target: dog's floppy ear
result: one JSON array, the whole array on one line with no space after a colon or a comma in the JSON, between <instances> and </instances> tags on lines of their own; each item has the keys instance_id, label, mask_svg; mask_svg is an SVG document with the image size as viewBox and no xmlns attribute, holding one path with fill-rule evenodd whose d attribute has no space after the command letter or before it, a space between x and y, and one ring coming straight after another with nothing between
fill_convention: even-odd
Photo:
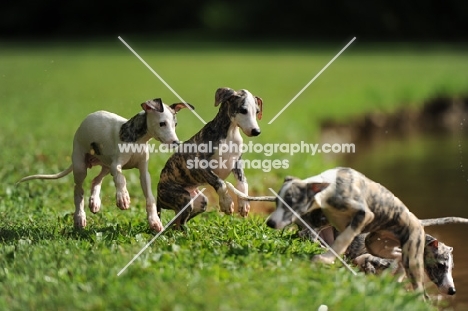
<instances>
[{"instance_id":1,"label":"dog's floppy ear","mask_svg":"<svg viewBox=\"0 0 468 311\"><path fill-rule=\"evenodd\" d=\"M157 99L149 100L141 104L141 106L145 112L152 110L158 111L159 112L163 112L164 110L164 106L162 102L161 98L155 98Z\"/></svg>"},{"instance_id":2,"label":"dog's floppy ear","mask_svg":"<svg viewBox=\"0 0 468 311\"><path fill-rule=\"evenodd\" d=\"M226 101L231 97L237 95L237 93L236 91L232 89L227 87L222 87L224 88L218 88L215 94L215 107L222 103Z\"/></svg>"},{"instance_id":3,"label":"dog's floppy ear","mask_svg":"<svg viewBox=\"0 0 468 311\"><path fill-rule=\"evenodd\" d=\"M191 110L195 110L194 106L188 103L175 103L169 106L169 107L173 109L175 112L176 113L182 109L185 108L189 108Z\"/></svg>"},{"instance_id":4,"label":"dog's floppy ear","mask_svg":"<svg viewBox=\"0 0 468 311\"><path fill-rule=\"evenodd\" d=\"M432 247L434 249L438 249L438 240L435 238L431 237L430 241L426 240L426 246Z\"/></svg>"},{"instance_id":5,"label":"dog's floppy ear","mask_svg":"<svg viewBox=\"0 0 468 311\"><path fill-rule=\"evenodd\" d=\"M314 193L318 193L322 191L330 185L330 183L308 183L307 185L309 190L310 190Z\"/></svg>"},{"instance_id":6,"label":"dog's floppy ear","mask_svg":"<svg viewBox=\"0 0 468 311\"><path fill-rule=\"evenodd\" d=\"M259 121L260 120L262 119L263 105L263 100L259 97L255 96L255 98L259 107L259 111L257 115Z\"/></svg>"},{"instance_id":7,"label":"dog's floppy ear","mask_svg":"<svg viewBox=\"0 0 468 311\"><path fill-rule=\"evenodd\" d=\"M287 176L284 178L284 182L291 182L289 181L300 179L297 177L291 176Z\"/></svg>"}]
</instances>

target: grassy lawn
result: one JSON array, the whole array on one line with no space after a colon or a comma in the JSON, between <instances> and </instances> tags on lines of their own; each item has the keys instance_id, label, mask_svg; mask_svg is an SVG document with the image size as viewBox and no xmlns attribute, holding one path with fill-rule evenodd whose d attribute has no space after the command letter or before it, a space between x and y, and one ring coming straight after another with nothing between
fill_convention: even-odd
<instances>
[{"instance_id":1,"label":"grassy lawn","mask_svg":"<svg viewBox=\"0 0 468 311\"><path fill-rule=\"evenodd\" d=\"M310 264L310 257L321 250L316 245L302 241L291 231L273 231L265 226L260 215L243 219L210 212L190 222L186 233L170 231L163 234L118 278L118 273L153 236L147 226L143 198L136 171L125 171L133 208L124 212L115 208L113 183L109 176L104 182L102 193L102 211L95 215L88 214L88 227L80 232L72 230L73 184L71 176L55 181L34 181L15 187L14 182L28 174L57 172L69 166L74 131L86 115L97 110L108 110L129 118L140 110L140 102L160 96L167 103L179 101L118 39L111 44L56 46L8 46L0 49L0 164L0 309L23 310L314 310L324 303L332 310L427 310L428 306L406 291L389 276L377 277L355 276L341 266L321 267ZM431 49L361 49L357 42L346 51L271 125L266 124L342 48L294 49L271 47L235 50L220 46L208 49L172 48L127 41L207 121L215 116L214 93L218 87L246 88L264 100L264 119L260 122L263 134L251 141L262 143L278 143L317 142L319 121L325 118L345 119L372 110L391 111L402 105L418 105L423 100L436 94L463 94L468 88L468 57L465 51L438 47ZM275 154L271 156L246 154L247 159L288 159L289 169L266 172L256 169L247 169L246 174L254 191L267 194L267 187L278 189L282 178L287 175L308 176L336 164L320 156ZM180 140L186 140L202 127L200 121L188 111L180 111L178 133ZM152 154L150 164L154 190L161 169L169 154ZM163 214L163 223L167 223L174 215L166 210ZM94 168L88 176L98 174Z\"/></svg>"}]
</instances>

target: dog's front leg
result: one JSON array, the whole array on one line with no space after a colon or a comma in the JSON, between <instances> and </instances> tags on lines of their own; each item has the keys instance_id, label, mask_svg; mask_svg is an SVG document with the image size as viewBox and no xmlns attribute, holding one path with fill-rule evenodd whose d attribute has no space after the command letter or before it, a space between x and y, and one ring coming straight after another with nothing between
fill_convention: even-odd
<instances>
[{"instance_id":1,"label":"dog's front leg","mask_svg":"<svg viewBox=\"0 0 468 311\"><path fill-rule=\"evenodd\" d=\"M424 275L424 249L425 233L423 227L419 226L419 221L414 215L411 220L413 225L406 240L407 241L402 241L402 263L407 275L413 286L414 290L419 291L424 291L423 283Z\"/></svg>"},{"instance_id":2,"label":"dog's front leg","mask_svg":"<svg viewBox=\"0 0 468 311\"><path fill-rule=\"evenodd\" d=\"M349 225L344 231L340 233L331 246L332 250L328 250L326 253L319 255L314 256L313 261L316 262L321 262L329 264L333 263L336 255L342 255L357 235L361 233L364 227L371 222L374 218L374 214L368 209L366 204L362 202L353 201L351 202L339 202L339 204L345 203L345 205L340 205L349 207L356 212Z\"/></svg>"},{"instance_id":3,"label":"dog's front leg","mask_svg":"<svg viewBox=\"0 0 468 311\"><path fill-rule=\"evenodd\" d=\"M115 186L116 188L116 204L120 209L125 210L129 208L130 204L130 199L129 194L126 188L126 180L123 174L122 173L122 166L119 162L118 164L114 163L111 166L111 173L113 177Z\"/></svg>"},{"instance_id":4,"label":"dog's front leg","mask_svg":"<svg viewBox=\"0 0 468 311\"><path fill-rule=\"evenodd\" d=\"M222 179L218 179L218 182L216 183L217 187L215 187L216 190L219 197L219 202L221 210L225 213L230 215L234 213L234 203L231 197L228 193L226 185Z\"/></svg>"},{"instance_id":5,"label":"dog's front leg","mask_svg":"<svg viewBox=\"0 0 468 311\"><path fill-rule=\"evenodd\" d=\"M240 159L236 161L234 168L233 167L232 172L236 180L236 188L241 192L247 195L248 195L248 185L243 169L242 165L242 161ZM250 203L238 197L238 208L240 215L244 217L247 216L250 210Z\"/></svg>"},{"instance_id":6,"label":"dog's front leg","mask_svg":"<svg viewBox=\"0 0 468 311\"><path fill-rule=\"evenodd\" d=\"M155 231L159 232L163 230L163 226L157 212L156 207L156 202L151 189L151 179L150 175L148 171L148 165L147 161L144 161L139 168L140 174L140 182L144 195L146 199L146 208L147 216L150 228Z\"/></svg>"},{"instance_id":7,"label":"dog's front leg","mask_svg":"<svg viewBox=\"0 0 468 311\"><path fill-rule=\"evenodd\" d=\"M368 253L366 253L357 257L352 260L353 264L357 265L359 268L367 274L376 274L377 272L391 267L394 262L392 259L387 259L374 256Z\"/></svg>"},{"instance_id":8,"label":"dog's front leg","mask_svg":"<svg viewBox=\"0 0 468 311\"><path fill-rule=\"evenodd\" d=\"M342 233L338 235L331 247L334 252L330 250L323 254L314 256L313 259L314 262L320 262L328 264L334 263L335 257L335 253L338 255L342 255L346 250L353 240L360 232L355 230L349 225Z\"/></svg>"},{"instance_id":9,"label":"dog's front leg","mask_svg":"<svg viewBox=\"0 0 468 311\"><path fill-rule=\"evenodd\" d=\"M233 214L234 210L234 203L231 197L228 192L228 189L224 181L211 171L203 171L205 179L209 185L213 187L217 193L219 197L219 203L221 211L227 214Z\"/></svg>"}]
</instances>

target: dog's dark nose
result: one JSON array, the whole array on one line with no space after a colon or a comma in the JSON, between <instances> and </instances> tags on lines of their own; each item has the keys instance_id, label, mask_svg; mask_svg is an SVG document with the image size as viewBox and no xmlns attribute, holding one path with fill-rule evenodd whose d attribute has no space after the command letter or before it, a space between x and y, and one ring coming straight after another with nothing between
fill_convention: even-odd
<instances>
[{"instance_id":1,"label":"dog's dark nose","mask_svg":"<svg viewBox=\"0 0 468 311\"><path fill-rule=\"evenodd\" d=\"M171 143L170 144L170 148L173 150L177 150L178 148L181 144L181 142L177 140L176 140Z\"/></svg>"},{"instance_id":2,"label":"dog's dark nose","mask_svg":"<svg viewBox=\"0 0 468 311\"><path fill-rule=\"evenodd\" d=\"M275 220L274 222L272 219L268 219L266 225L267 223L267 226L271 228L275 228L276 226Z\"/></svg>"},{"instance_id":3,"label":"dog's dark nose","mask_svg":"<svg viewBox=\"0 0 468 311\"><path fill-rule=\"evenodd\" d=\"M448 295L453 295L457 292L456 291L454 287L450 287L448 290Z\"/></svg>"},{"instance_id":4,"label":"dog's dark nose","mask_svg":"<svg viewBox=\"0 0 468 311\"><path fill-rule=\"evenodd\" d=\"M256 128L252 130L251 133L252 136L256 136L260 135L261 132L259 128L258 129Z\"/></svg>"}]
</instances>

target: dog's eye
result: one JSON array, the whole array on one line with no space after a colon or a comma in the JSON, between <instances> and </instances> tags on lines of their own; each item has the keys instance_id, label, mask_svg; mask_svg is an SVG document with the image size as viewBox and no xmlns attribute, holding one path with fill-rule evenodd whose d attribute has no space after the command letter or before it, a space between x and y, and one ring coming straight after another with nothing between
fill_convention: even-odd
<instances>
[{"instance_id":1,"label":"dog's eye","mask_svg":"<svg viewBox=\"0 0 468 311\"><path fill-rule=\"evenodd\" d=\"M175 126L176 128L178 124L178 123L176 121Z\"/></svg>"},{"instance_id":2,"label":"dog's eye","mask_svg":"<svg viewBox=\"0 0 468 311\"><path fill-rule=\"evenodd\" d=\"M162 127L166 126L166 122L161 122L159 123L160 127Z\"/></svg>"},{"instance_id":3,"label":"dog's eye","mask_svg":"<svg viewBox=\"0 0 468 311\"><path fill-rule=\"evenodd\" d=\"M247 114L248 112L249 111L245 108L240 108L239 112L242 114Z\"/></svg>"}]
</instances>

